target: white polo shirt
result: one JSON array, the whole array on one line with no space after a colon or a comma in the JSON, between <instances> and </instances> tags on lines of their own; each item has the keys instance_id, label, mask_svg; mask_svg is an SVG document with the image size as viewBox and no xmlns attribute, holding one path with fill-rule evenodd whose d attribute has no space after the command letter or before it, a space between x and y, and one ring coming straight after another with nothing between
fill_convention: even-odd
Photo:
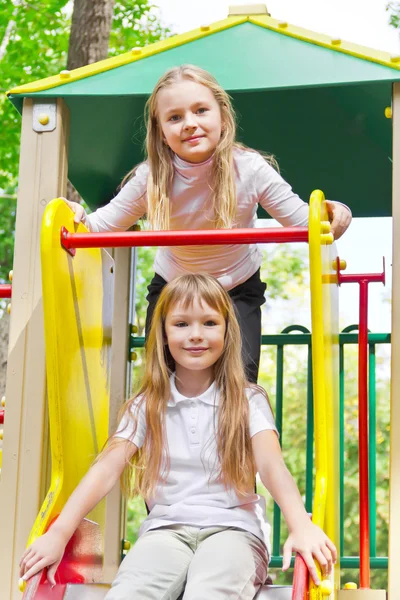
<instances>
[{"instance_id":1,"label":"white polo shirt","mask_svg":"<svg viewBox=\"0 0 400 600\"><path fill-rule=\"evenodd\" d=\"M168 402L165 421L170 467L166 480L157 486L153 497L145 499L150 512L140 528L139 535L158 527L180 524L202 527L219 526L240 528L253 534L264 542L270 555L270 526L266 519L265 500L251 489L246 497L238 497L233 489L227 490L222 483L215 479L219 469L214 431L215 423L215 412L219 403L219 394L214 383L199 397L187 398L178 392L175 383L175 375L170 378L171 398ZM276 430L273 415L267 400L263 394L249 388L247 392L250 406L250 421L249 425L251 437L263 430ZM139 449L143 444L146 432L145 403L142 403L137 416L138 420L137 429L133 436L133 423L126 416L121 422L115 437L130 439Z\"/></svg>"}]
</instances>

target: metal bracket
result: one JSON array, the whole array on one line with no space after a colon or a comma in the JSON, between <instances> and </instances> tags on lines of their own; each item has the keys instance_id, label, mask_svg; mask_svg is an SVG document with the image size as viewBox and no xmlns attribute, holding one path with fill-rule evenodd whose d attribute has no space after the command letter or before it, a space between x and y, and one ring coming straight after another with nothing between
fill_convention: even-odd
<instances>
[{"instance_id":1,"label":"metal bracket","mask_svg":"<svg viewBox=\"0 0 400 600\"><path fill-rule=\"evenodd\" d=\"M32 127L35 132L46 132L53 131L56 127L56 118L57 114L56 105L56 101L52 101L44 103L37 101L33 101L33 120Z\"/></svg>"}]
</instances>

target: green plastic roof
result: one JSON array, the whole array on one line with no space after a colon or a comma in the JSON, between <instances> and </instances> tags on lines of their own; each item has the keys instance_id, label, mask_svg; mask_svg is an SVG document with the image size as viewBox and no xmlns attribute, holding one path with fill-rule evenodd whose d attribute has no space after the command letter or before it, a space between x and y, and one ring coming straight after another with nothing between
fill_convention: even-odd
<instances>
[{"instance_id":1,"label":"green plastic roof","mask_svg":"<svg viewBox=\"0 0 400 600\"><path fill-rule=\"evenodd\" d=\"M391 214L391 163L392 121L385 118L384 109L391 104L391 82L400 80L400 70L280 33L249 21L245 21L213 33L115 68L37 92L10 93L11 100L20 111L23 97L45 98L64 97L71 114L69 177L86 201L93 208L109 201L125 173L142 158L143 124L142 117L145 100L160 76L170 67L185 63L196 64L210 71L232 96L239 119L239 138L249 146L275 154L284 176L305 200L316 187L322 189L328 198L340 200L351 207L355 216L385 216Z\"/></svg>"}]
</instances>

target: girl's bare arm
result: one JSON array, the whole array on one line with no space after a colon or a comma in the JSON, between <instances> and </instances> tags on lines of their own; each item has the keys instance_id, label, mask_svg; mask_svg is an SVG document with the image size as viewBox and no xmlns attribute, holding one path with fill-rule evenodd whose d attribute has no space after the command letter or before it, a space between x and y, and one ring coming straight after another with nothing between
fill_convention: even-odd
<instances>
[{"instance_id":1,"label":"girl's bare arm","mask_svg":"<svg viewBox=\"0 0 400 600\"><path fill-rule=\"evenodd\" d=\"M284 462L277 434L272 430L258 432L252 439L253 452L257 469L264 485L281 509L289 530L289 536L284 546L283 563L283 570L289 569L292 551L300 552L316 585L320 583L315 565L314 558L318 561L323 570L330 572L332 565L336 560L336 547L320 528L312 523L306 511L298 489Z\"/></svg>"},{"instance_id":2,"label":"girl's bare arm","mask_svg":"<svg viewBox=\"0 0 400 600\"><path fill-rule=\"evenodd\" d=\"M57 520L45 534L37 539L24 553L20 562L20 575L25 581L44 568L48 566L48 578L50 583L54 585L54 575L64 553L65 547L71 537L84 517L108 494L120 477L127 463L137 451L137 447L132 443L126 440L120 439L109 448L89 470L69 498Z\"/></svg>"}]
</instances>

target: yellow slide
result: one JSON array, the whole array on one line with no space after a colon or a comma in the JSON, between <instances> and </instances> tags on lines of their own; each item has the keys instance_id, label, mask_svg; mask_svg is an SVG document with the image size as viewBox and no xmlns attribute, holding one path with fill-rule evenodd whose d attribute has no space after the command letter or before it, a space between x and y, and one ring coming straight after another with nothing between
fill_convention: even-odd
<instances>
[{"instance_id":1,"label":"yellow slide","mask_svg":"<svg viewBox=\"0 0 400 600\"><path fill-rule=\"evenodd\" d=\"M28 545L45 532L51 522L60 512L67 499L88 469L107 439L109 414L109 384L113 298L113 260L106 251L99 249L80 250L74 257L63 249L60 243L60 228L65 225L71 231L87 232L84 225L74 226L72 212L62 199L51 201L45 212L42 229L41 246L44 314L45 322L47 384L52 471L50 487L30 534ZM63 579L80 583L101 580L105 515L105 501L103 501L92 512L67 549L65 558L56 575L56 581ZM40 582L37 576L29 582L23 598L33 598ZM46 583L41 592L45 594Z\"/></svg>"}]
</instances>

